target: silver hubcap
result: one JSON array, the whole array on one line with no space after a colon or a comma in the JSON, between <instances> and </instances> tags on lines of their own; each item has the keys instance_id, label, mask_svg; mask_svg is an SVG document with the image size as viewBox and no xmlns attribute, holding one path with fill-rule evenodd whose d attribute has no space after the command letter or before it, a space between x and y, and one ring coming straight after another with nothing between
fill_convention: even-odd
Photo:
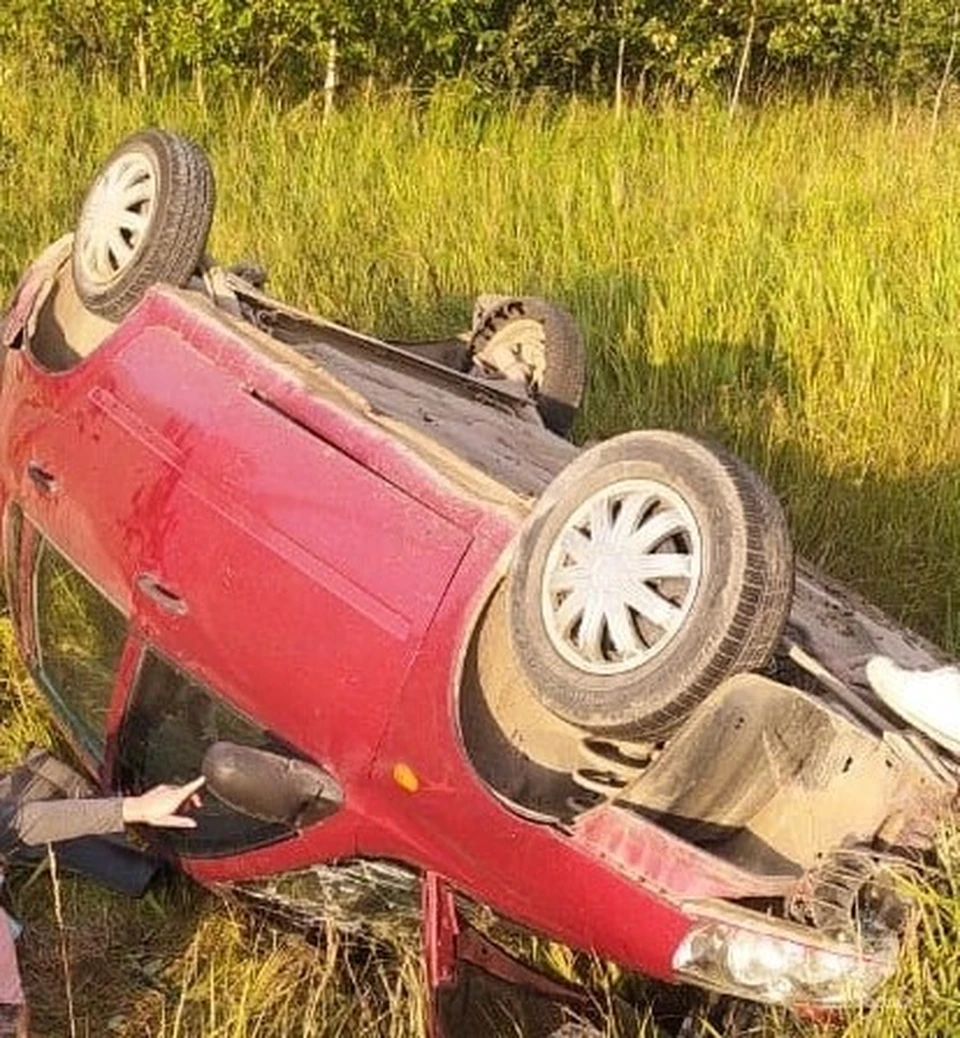
<instances>
[{"instance_id":1,"label":"silver hubcap","mask_svg":"<svg viewBox=\"0 0 960 1038\"><path fill-rule=\"evenodd\" d=\"M106 169L94 185L84 206L76 236L75 247L79 252L85 276L97 286L107 286L121 276L132 264L142 249L155 210L157 191L157 174L147 155L133 153L119 158Z\"/></svg>"},{"instance_id":2,"label":"silver hubcap","mask_svg":"<svg viewBox=\"0 0 960 1038\"><path fill-rule=\"evenodd\" d=\"M541 589L541 612L547 634L562 658L588 674L607 675L626 672L659 654L684 623L697 592L702 572L701 536L695 520L684 500L670 488L653 480L630 479L614 483L591 496L570 517L549 549Z\"/></svg>"}]
</instances>

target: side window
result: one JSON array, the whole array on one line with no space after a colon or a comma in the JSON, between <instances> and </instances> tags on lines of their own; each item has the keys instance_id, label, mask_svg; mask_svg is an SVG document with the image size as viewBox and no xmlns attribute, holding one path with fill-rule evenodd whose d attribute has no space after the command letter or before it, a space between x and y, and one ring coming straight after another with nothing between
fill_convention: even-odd
<instances>
[{"instance_id":1,"label":"side window","mask_svg":"<svg viewBox=\"0 0 960 1038\"><path fill-rule=\"evenodd\" d=\"M119 738L119 782L126 792L140 793L158 783L182 783L198 776L206 749L219 740L289 755L290 749L215 697L213 693L149 649L145 652ZM196 829L155 831L151 835L183 856L213 857L227 855L280 840L295 831L288 826L245 815L230 808L209 791L203 791L201 808L192 813L199 823Z\"/></svg>"},{"instance_id":2,"label":"side window","mask_svg":"<svg viewBox=\"0 0 960 1038\"><path fill-rule=\"evenodd\" d=\"M103 759L106 719L117 670L127 633L127 622L122 613L110 602L45 539L39 545L35 569L34 597L37 650L36 676L77 737L96 758Z\"/></svg>"}]
</instances>

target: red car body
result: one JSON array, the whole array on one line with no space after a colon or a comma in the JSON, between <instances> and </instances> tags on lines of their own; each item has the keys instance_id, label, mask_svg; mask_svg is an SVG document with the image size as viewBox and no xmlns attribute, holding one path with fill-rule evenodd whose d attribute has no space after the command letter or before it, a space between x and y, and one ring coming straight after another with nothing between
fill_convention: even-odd
<instances>
[{"instance_id":1,"label":"red car body","mask_svg":"<svg viewBox=\"0 0 960 1038\"><path fill-rule=\"evenodd\" d=\"M504 573L531 500L578 451L524 416L525 402L331 325L319 326L346 365L366 350L374 369L382 356L420 385L406 425L363 397L344 372L271 341L193 292L156 287L86 357L62 370L43 360L43 296L56 265L47 260L28 273L1 328L4 354L0 410L0 481L9 588L20 646L86 763L108 790L125 784L121 760L134 687L149 651L212 691L218 700L333 777L343 793L341 805L319 821L237 851L175 849L183 868L204 883L239 882L328 862L365 858L404 862L531 929L658 978L675 979L674 958L696 922L717 915L719 899L786 895L796 878L761 875L724 860L614 803L603 803L566 824L516 809L484 781L464 747L458 704L462 667L481 612ZM51 544L126 620L102 730L90 731L43 674L34 568L39 541ZM512 487L450 447L459 434L442 410L449 395L473 416L489 412L496 465L519 472ZM173 768L150 779L187 780ZM763 929L765 916L736 923Z\"/></svg>"},{"instance_id":2,"label":"red car body","mask_svg":"<svg viewBox=\"0 0 960 1038\"><path fill-rule=\"evenodd\" d=\"M601 861L575 838L515 815L483 785L462 749L457 720L458 671L470 632L523 516L452 486L399 441L351 410L306 393L225 326L204 318L174 293L158 288L85 363L52 375L25 348L7 351L0 397L0 463L5 501L21 501L26 515L130 618L130 631L104 732L107 750L103 760L78 746L107 789L115 784L112 757L142 644L154 644L251 717L333 773L344 790L344 806L334 816L280 842L229 857L182 859L183 868L204 882L234 881L297 869L315 862L359 856L400 860L439 873L457 888L537 931L597 952L656 977L671 977L670 958L691 923L680 907ZM169 612L137 587L146 573L188 605L182 614ZM52 492L30 478L31 466L54 476ZM24 609L21 646L31 653L30 610ZM398 767L415 778L398 782Z\"/></svg>"}]
</instances>

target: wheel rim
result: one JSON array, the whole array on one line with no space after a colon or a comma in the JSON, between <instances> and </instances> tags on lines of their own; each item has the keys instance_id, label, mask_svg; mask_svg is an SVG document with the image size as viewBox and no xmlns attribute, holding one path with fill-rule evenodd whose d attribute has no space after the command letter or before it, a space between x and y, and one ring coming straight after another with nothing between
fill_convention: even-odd
<instances>
[{"instance_id":1,"label":"wheel rim","mask_svg":"<svg viewBox=\"0 0 960 1038\"><path fill-rule=\"evenodd\" d=\"M702 576L702 551L700 530L686 502L671 488L656 481L635 479L613 483L589 497L567 520L548 551L541 587L541 613L546 632L554 648L569 663L589 675L607 675L625 673L658 655L678 632L692 607Z\"/></svg>"},{"instance_id":2,"label":"wheel rim","mask_svg":"<svg viewBox=\"0 0 960 1038\"><path fill-rule=\"evenodd\" d=\"M154 166L148 157L141 153L132 153L120 157L106 168L92 187L81 215L75 242L85 277L97 287L109 286L124 274L136 260L145 243L156 207L158 187L158 179Z\"/></svg>"},{"instance_id":3,"label":"wheel rim","mask_svg":"<svg viewBox=\"0 0 960 1038\"><path fill-rule=\"evenodd\" d=\"M522 382L535 389L541 389L546 371L546 334L542 323L534 318L518 317L509 321L492 335L475 354L475 358L480 364L493 370L510 380Z\"/></svg>"}]
</instances>

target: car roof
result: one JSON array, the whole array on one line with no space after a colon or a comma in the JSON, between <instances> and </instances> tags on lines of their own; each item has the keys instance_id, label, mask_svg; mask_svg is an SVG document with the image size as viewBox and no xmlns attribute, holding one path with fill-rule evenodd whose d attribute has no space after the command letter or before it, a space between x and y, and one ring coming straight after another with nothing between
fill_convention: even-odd
<instances>
[{"instance_id":1,"label":"car roof","mask_svg":"<svg viewBox=\"0 0 960 1038\"><path fill-rule=\"evenodd\" d=\"M574 445L543 427L532 402L496 385L447 368L404 349L299 312L258 293L258 299L269 302L272 328L268 331L215 305L200 292L162 287L153 290L176 297L178 301L241 334L247 344L258 353L294 372L305 392L327 397L334 391L344 403L408 441L426 459L459 482L481 483L471 487L482 496L505 499L538 497L553 478L579 451Z\"/></svg>"}]
</instances>

